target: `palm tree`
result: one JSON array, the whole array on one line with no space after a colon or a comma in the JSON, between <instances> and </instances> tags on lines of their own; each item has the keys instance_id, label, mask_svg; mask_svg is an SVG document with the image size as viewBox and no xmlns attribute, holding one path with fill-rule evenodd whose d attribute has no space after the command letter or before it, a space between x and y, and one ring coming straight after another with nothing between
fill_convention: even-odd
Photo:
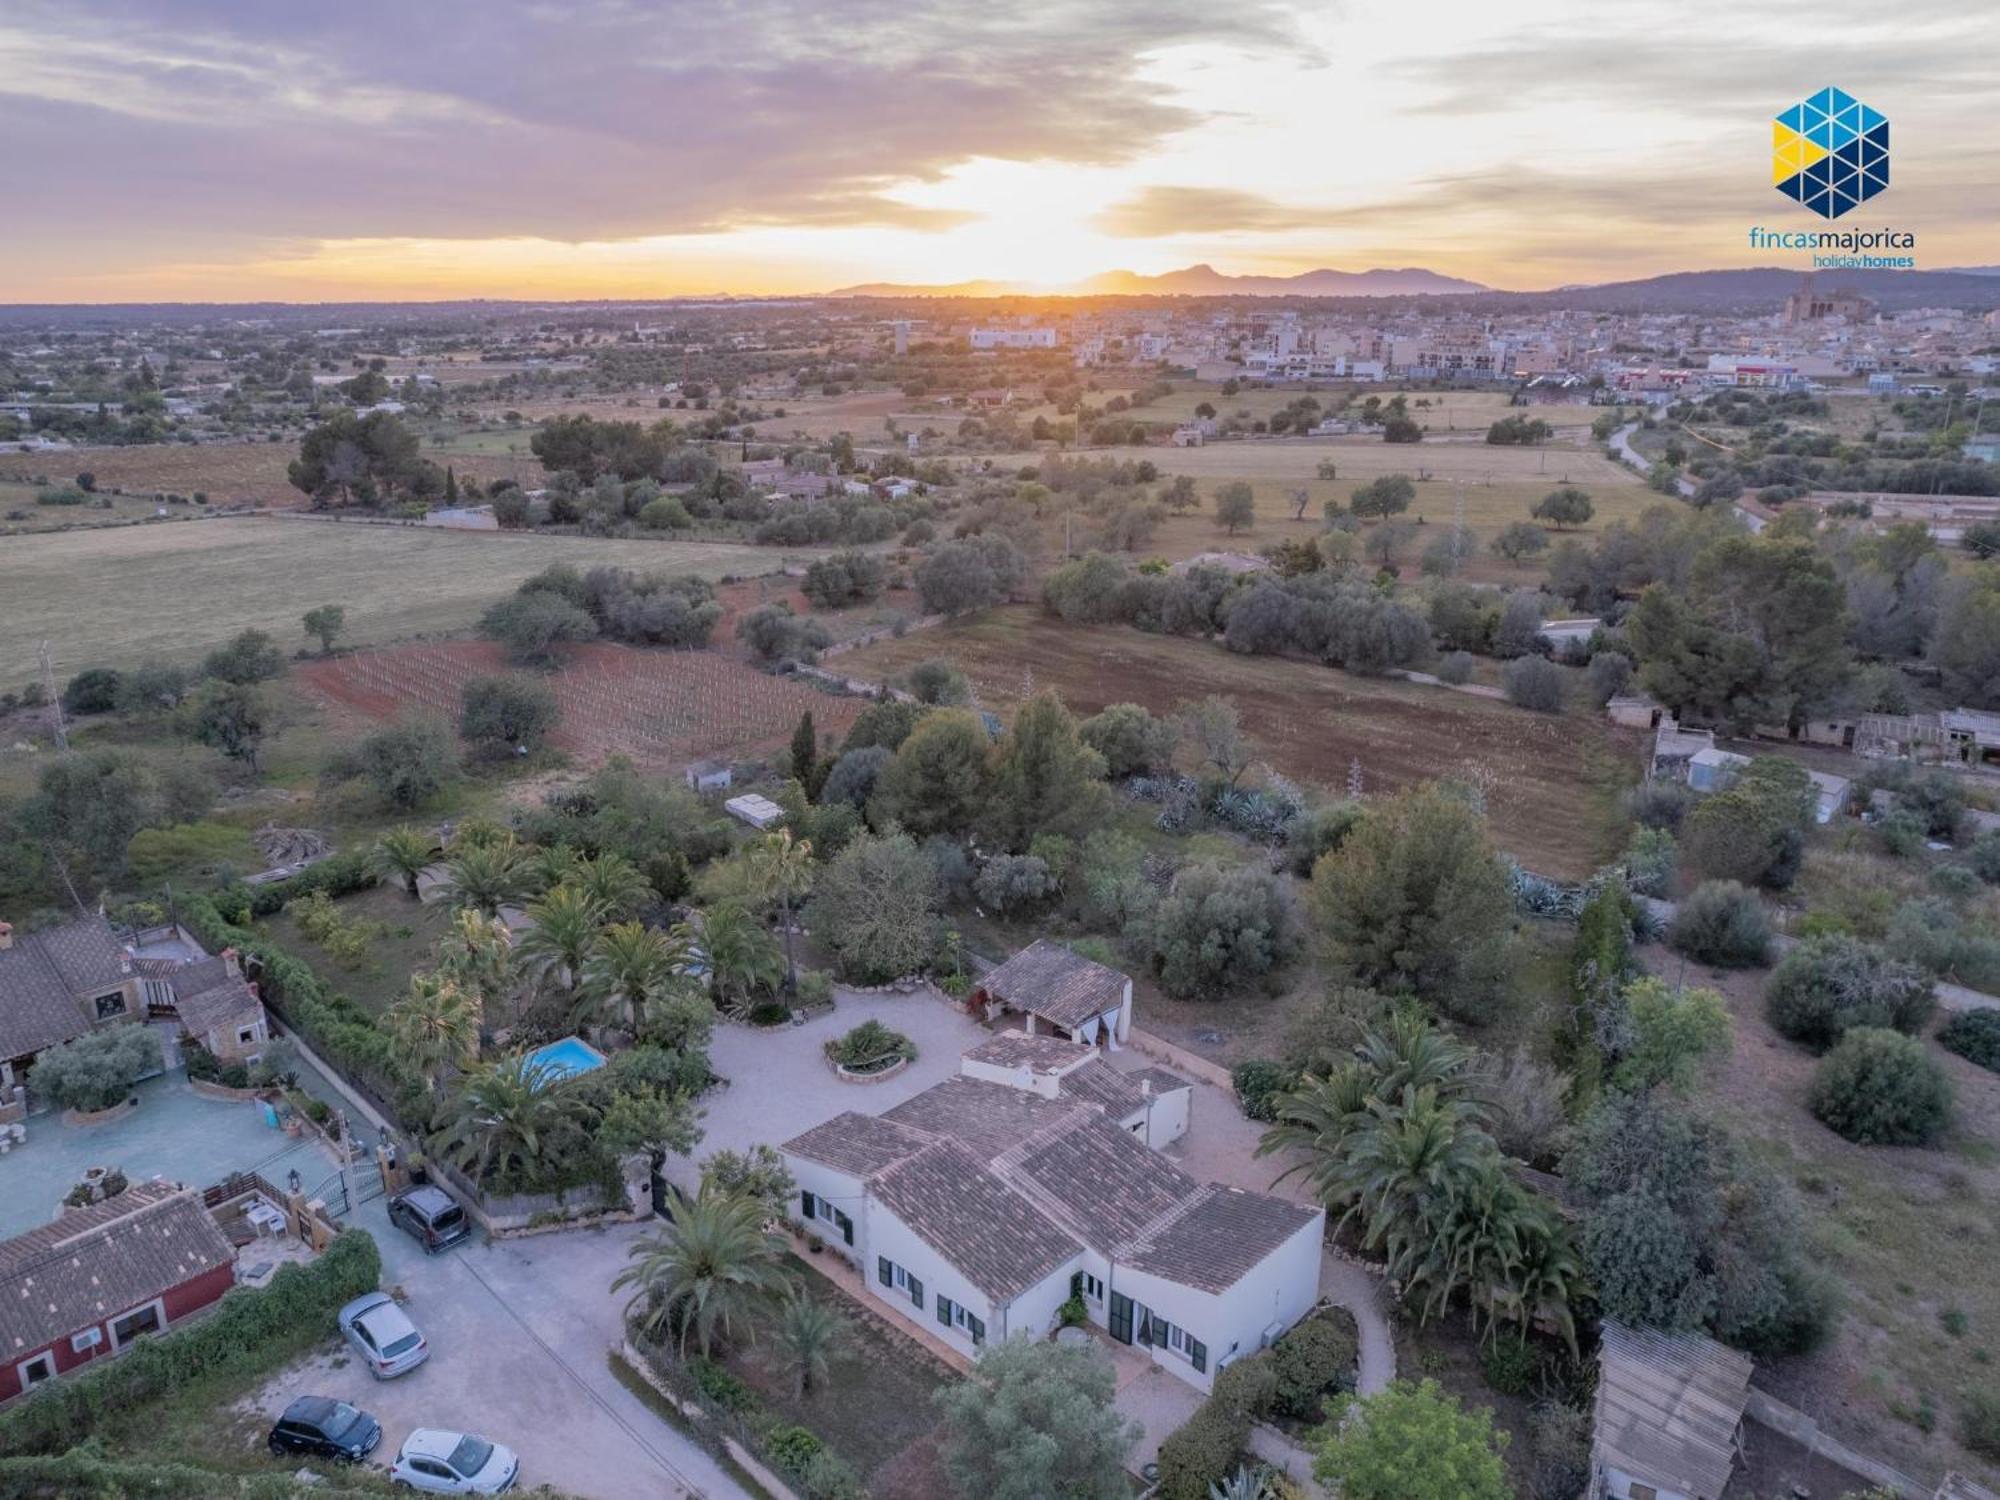
<instances>
[{"instance_id":1,"label":"palm tree","mask_svg":"<svg viewBox=\"0 0 2000 1500\"><path fill-rule=\"evenodd\" d=\"M1518 1231L1520 1251L1507 1277L1483 1290L1494 1319L1487 1332L1501 1320L1512 1322L1524 1333L1535 1327L1549 1328L1562 1337L1574 1355L1577 1345L1572 1302L1585 1282L1585 1268L1566 1226L1548 1205L1530 1197L1523 1204L1523 1221Z\"/></svg>"},{"instance_id":2,"label":"palm tree","mask_svg":"<svg viewBox=\"0 0 2000 1500\"><path fill-rule=\"evenodd\" d=\"M751 875L762 900L778 902L784 926L787 993L797 992L797 968L794 947L794 915L796 904L811 888L815 873L810 840L794 840L789 829L782 829L765 837L750 848L748 858Z\"/></svg>"},{"instance_id":3,"label":"palm tree","mask_svg":"<svg viewBox=\"0 0 2000 1500\"><path fill-rule=\"evenodd\" d=\"M454 1099L452 1116L434 1140L435 1147L482 1183L495 1177L531 1177L540 1164L552 1134L569 1115L571 1106L563 1090L550 1087L560 1076L550 1064L531 1062L524 1052L494 1060L466 1075Z\"/></svg>"},{"instance_id":4,"label":"palm tree","mask_svg":"<svg viewBox=\"0 0 2000 1500\"><path fill-rule=\"evenodd\" d=\"M598 905L573 885L559 884L525 908L532 925L516 947L517 962L537 981L553 978L565 992L573 992L581 975L585 958L604 920Z\"/></svg>"},{"instance_id":5,"label":"palm tree","mask_svg":"<svg viewBox=\"0 0 2000 1500\"><path fill-rule=\"evenodd\" d=\"M754 993L774 985L784 976L784 966L776 941L759 921L740 906L722 903L709 911L701 934L717 1005L726 1014L739 1017L749 1011Z\"/></svg>"},{"instance_id":6,"label":"palm tree","mask_svg":"<svg viewBox=\"0 0 2000 1500\"><path fill-rule=\"evenodd\" d=\"M506 997L512 964L513 939L505 923L469 907L457 910L449 928L435 947L439 971L476 992L483 1008L495 1007Z\"/></svg>"},{"instance_id":7,"label":"palm tree","mask_svg":"<svg viewBox=\"0 0 2000 1500\"><path fill-rule=\"evenodd\" d=\"M446 862L445 884L452 904L473 909L492 917L497 914L499 907L518 899L527 889L530 873L517 846L509 842L491 841L455 849Z\"/></svg>"},{"instance_id":8,"label":"palm tree","mask_svg":"<svg viewBox=\"0 0 2000 1500\"><path fill-rule=\"evenodd\" d=\"M432 862L436 846L433 837L417 828L405 825L386 831L372 850L371 867L379 879L401 879L410 898L419 898L418 877Z\"/></svg>"},{"instance_id":9,"label":"palm tree","mask_svg":"<svg viewBox=\"0 0 2000 1500\"><path fill-rule=\"evenodd\" d=\"M1377 1098L1393 1100L1407 1088L1436 1088L1441 1095L1457 1096L1467 1088L1476 1053L1407 1006L1392 1013L1379 1028L1366 1031L1355 1051L1360 1067L1371 1078L1371 1090Z\"/></svg>"},{"instance_id":10,"label":"palm tree","mask_svg":"<svg viewBox=\"0 0 2000 1500\"><path fill-rule=\"evenodd\" d=\"M436 1096L446 1077L468 1065L477 1056L482 1014L477 994L446 975L420 973L413 976L408 993L386 1012L382 1021L391 1038L408 1051Z\"/></svg>"},{"instance_id":11,"label":"palm tree","mask_svg":"<svg viewBox=\"0 0 2000 1500\"><path fill-rule=\"evenodd\" d=\"M582 857L574 847L566 843L534 847L527 857L534 889L545 892L552 890L567 881L582 862Z\"/></svg>"},{"instance_id":12,"label":"palm tree","mask_svg":"<svg viewBox=\"0 0 2000 1500\"><path fill-rule=\"evenodd\" d=\"M582 972L582 989L594 1008L637 1031L648 999L672 976L687 965L688 955L686 942L634 921L612 924L599 933L588 951Z\"/></svg>"},{"instance_id":13,"label":"palm tree","mask_svg":"<svg viewBox=\"0 0 2000 1500\"><path fill-rule=\"evenodd\" d=\"M717 1333L730 1338L740 1323L749 1332L749 1313L789 1284L783 1241L764 1228L764 1208L754 1200L720 1194L706 1194L678 1205L673 1222L630 1247L633 1263L613 1278L611 1290L634 1289L626 1313L644 1305L641 1326L654 1336L675 1329L683 1358L691 1333L704 1359L711 1355Z\"/></svg>"},{"instance_id":14,"label":"palm tree","mask_svg":"<svg viewBox=\"0 0 2000 1500\"><path fill-rule=\"evenodd\" d=\"M833 1363L843 1355L850 1330L846 1317L831 1303L816 1299L795 1287L785 1296L776 1321L776 1339L797 1377L797 1394L803 1398L828 1381Z\"/></svg>"},{"instance_id":15,"label":"palm tree","mask_svg":"<svg viewBox=\"0 0 2000 1500\"><path fill-rule=\"evenodd\" d=\"M578 860L566 880L596 902L609 921L629 918L653 898L652 888L642 873L628 860L615 852L604 852L593 858Z\"/></svg>"}]
</instances>

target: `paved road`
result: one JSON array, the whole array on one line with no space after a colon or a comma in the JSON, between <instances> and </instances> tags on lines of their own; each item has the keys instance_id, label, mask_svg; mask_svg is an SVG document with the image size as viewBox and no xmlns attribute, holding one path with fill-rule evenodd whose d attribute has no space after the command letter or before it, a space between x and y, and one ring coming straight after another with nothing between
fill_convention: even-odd
<instances>
[{"instance_id":1,"label":"paved road","mask_svg":"<svg viewBox=\"0 0 2000 1500\"><path fill-rule=\"evenodd\" d=\"M1650 472L1652 462L1631 445L1630 438L1637 429L1638 423L1629 423L1613 432L1610 444L1620 460L1643 474ZM1738 504L1733 507L1752 534L1762 532L1766 523L1763 517ZM1693 481L1682 475L1676 477L1676 485L1681 497L1690 498L1695 494L1697 487Z\"/></svg>"},{"instance_id":2,"label":"paved road","mask_svg":"<svg viewBox=\"0 0 2000 1500\"><path fill-rule=\"evenodd\" d=\"M429 1363L395 1381L377 1382L351 1358L320 1359L275 1381L255 1402L273 1416L298 1394L321 1394L348 1400L378 1416L386 1431L377 1459L385 1464L416 1425L471 1430L519 1451L525 1488L544 1483L587 1500L749 1500L744 1491L702 1451L617 1383L606 1363L606 1350L620 1338L623 1296L607 1290L643 1225L550 1234L485 1246L472 1242L430 1258L387 1222L383 1198L357 1208L354 1222L374 1235L384 1254L383 1286L400 1290L407 1311L435 1350Z\"/></svg>"}]
</instances>

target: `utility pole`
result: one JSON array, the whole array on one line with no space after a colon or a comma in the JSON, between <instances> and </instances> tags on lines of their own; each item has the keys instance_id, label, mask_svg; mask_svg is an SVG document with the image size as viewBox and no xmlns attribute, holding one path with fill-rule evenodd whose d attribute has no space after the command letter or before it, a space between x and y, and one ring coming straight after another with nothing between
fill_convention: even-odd
<instances>
[{"instance_id":1,"label":"utility pole","mask_svg":"<svg viewBox=\"0 0 2000 1500\"><path fill-rule=\"evenodd\" d=\"M50 643L45 639L40 645L39 656L44 694L52 710L54 735L58 751L67 754L70 748L62 706L56 687Z\"/></svg>"}]
</instances>

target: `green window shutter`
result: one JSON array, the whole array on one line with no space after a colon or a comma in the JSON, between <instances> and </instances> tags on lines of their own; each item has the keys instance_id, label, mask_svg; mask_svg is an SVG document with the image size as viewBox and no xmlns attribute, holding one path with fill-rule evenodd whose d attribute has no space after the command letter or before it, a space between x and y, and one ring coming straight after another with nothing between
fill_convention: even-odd
<instances>
[{"instance_id":1,"label":"green window shutter","mask_svg":"<svg viewBox=\"0 0 2000 1500\"><path fill-rule=\"evenodd\" d=\"M1109 1295L1108 1330L1113 1340L1130 1345L1133 1341L1134 1305L1129 1297L1115 1291Z\"/></svg>"},{"instance_id":2,"label":"green window shutter","mask_svg":"<svg viewBox=\"0 0 2000 1500\"><path fill-rule=\"evenodd\" d=\"M851 1247L854 1243L854 1227L852 1219L843 1212L836 1210L834 1215L837 1226L841 1232L844 1243Z\"/></svg>"},{"instance_id":3,"label":"green window shutter","mask_svg":"<svg viewBox=\"0 0 2000 1500\"><path fill-rule=\"evenodd\" d=\"M940 1294L936 1299L936 1315L939 1322L948 1327L952 1325L952 1315L953 1303L946 1297Z\"/></svg>"},{"instance_id":4,"label":"green window shutter","mask_svg":"<svg viewBox=\"0 0 2000 1500\"><path fill-rule=\"evenodd\" d=\"M1207 1353L1206 1346L1198 1340L1189 1339L1189 1345L1191 1362L1196 1373L1205 1373L1207 1366Z\"/></svg>"},{"instance_id":5,"label":"green window shutter","mask_svg":"<svg viewBox=\"0 0 2000 1500\"><path fill-rule=\"evenodd\" d=\"M892 1263L885 1257L878 1256L878 1281L885 1286L893 1286L893 1270Z\"/></svg>"},{"instance_id":6,"label":"green window shutter","mask_svg":"<svg viewBox=\"0 0 2000 1500\"><path fill-rule=\"evenodd\" d=\"M968 1314L967 1319L968 1330L975 1345L983 1345L986 1331L985 1326L980 1319Z\"/></svg>"},{"instance_id":7,"label":"green window shutter","mask_svg":"<svg viewBox=\"0 0 2000 1500\"><path fill-rule=\"evenodd\" d=\"M801 1204L803 1217L810 1220L816 1217L816 1197L811 1191L801 1191Z\"/></svg>"},{"instance_id":8,"label":"green window shutter","mask_svg":"<svg viewBox=\"0 0 2000 1500\"><path fill-rule=\"evenodd\" d=\"M907 1278L909 1295L914 1305L920 1310L924 1304L924 1285L915 1275Z\"/></svg>"}]
</instances>

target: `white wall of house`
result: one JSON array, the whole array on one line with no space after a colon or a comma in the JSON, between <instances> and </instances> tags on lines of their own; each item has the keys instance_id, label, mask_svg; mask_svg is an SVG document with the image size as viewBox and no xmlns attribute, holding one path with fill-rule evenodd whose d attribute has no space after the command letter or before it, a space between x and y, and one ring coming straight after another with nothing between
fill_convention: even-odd
<instances>
[{"instance_id":1,"label":"white wall of house","mask_svg":"<svg viewBox=\"0 0 2000 1500\"><path fill-rule=\"evenodd\" d=\"M961 1060L961 1074L968 1078L998 1084L1053 1100L1059 1097L1059 1075L1037 1072L1027 1065L1003 1066L966 1057Z\"/></svg>"},{"instance_id":2,"label":"white wall of house","mask_svg":"<svg viewBox=\"0 0 2000 1500\"><path fill-rule=\"evenodd\" d=\"M1593 1490L1593 1494L1605 1500L1637 1500L1633 1485L1645 1482L1613 1466L1605 1466L1601 1471L1601 1481ZM1666 1487L1655 1487L1648 1492L1657 1496L1657 1500L1692 1500L1686 1493Z\"/></svg>"},{"instance_id":3,"label":"white wall of house","mask_svg":"<svg viewBox=\"0 0 2000 1500\"><path fill-rule=\"evenodd\" d=\"M1007 1336L1045 1337L1057 1326L1061 1307L1069 1299L1073 1272L1080 1266L1081 1257L1071 1261L1036 1285L1018 1294L1007 1307L1003 1319Z\"/></svg>"},{"instance_id":4,"label":"white wall of house","mask_svg":"<svg viewBox=\"0 0 2000 1500\"><path fill-rule=\"evenodd\" d=\"M784 1159L798 1186L789 1204L789 1217L819 1236L826 1245L826 1253L835 1253L861 1267L866 1249L866 1208L864 1187L860 1179L813 1161L787 1154ZM826 1209L820 1205L830 1205L847 1214L855 1225L855 1245L845 1245L836 1221L824 1216ZM811 1191L820 1217L810 1222L804 1220L802 1192Z\"/></svg>"},{"instance_id":5,"label":"white wall of house","mask_svg":"<svg viewBox=\"0 0 2000 1500\"><path fill-rule=\"evenodd\" d=\"M1151 1096L1148 1101L1144 1139L1148 1146L1156 1150L1162 1149L1184 1136L1189 1126L1192 1092L1190 1088L1183 1088Z\"/></svg>"},{"instance_id":6,"label":"white wall of house","mask_svg":"<svg viewBox=\"0 0 2000 1500\"><path fill-rule=\"evenodd\" d=\"M941 1294L982 1320L989 1342L1005 1336L1001 1318L985 1296L881 1202L870 1202L867 1219L865 1276L868 1292L884 1307L916 1322L971 1358L978 1352L968 1331L937 1322L936 1299ZM905 1293L879 1284L876 1261L881 1256L919 1277L925 1286L924 1307L917 1309Z\"/></svg>"},{"instance_id":7,"label":"white wall of house","mask_svg":"<svg viewBox=\"0 0 2000 1500\"><path fill-rule=\"evenodd\" d=\"M1123 1266L1115 1269L1110 1286L1165 1320L1188 1330L1207 1347L1206 1371L1197 1372L1183 1354L1157 1346L1150 1350L1154 1362L1204 1391L1211 1389L1219 1362L1256 1352L1268 1328L1289 1329L1318 1303L1323 1217L1317 1215L1224 1293L1210 1294L1154 1274Z\"/></svg>"}]
</instances>

